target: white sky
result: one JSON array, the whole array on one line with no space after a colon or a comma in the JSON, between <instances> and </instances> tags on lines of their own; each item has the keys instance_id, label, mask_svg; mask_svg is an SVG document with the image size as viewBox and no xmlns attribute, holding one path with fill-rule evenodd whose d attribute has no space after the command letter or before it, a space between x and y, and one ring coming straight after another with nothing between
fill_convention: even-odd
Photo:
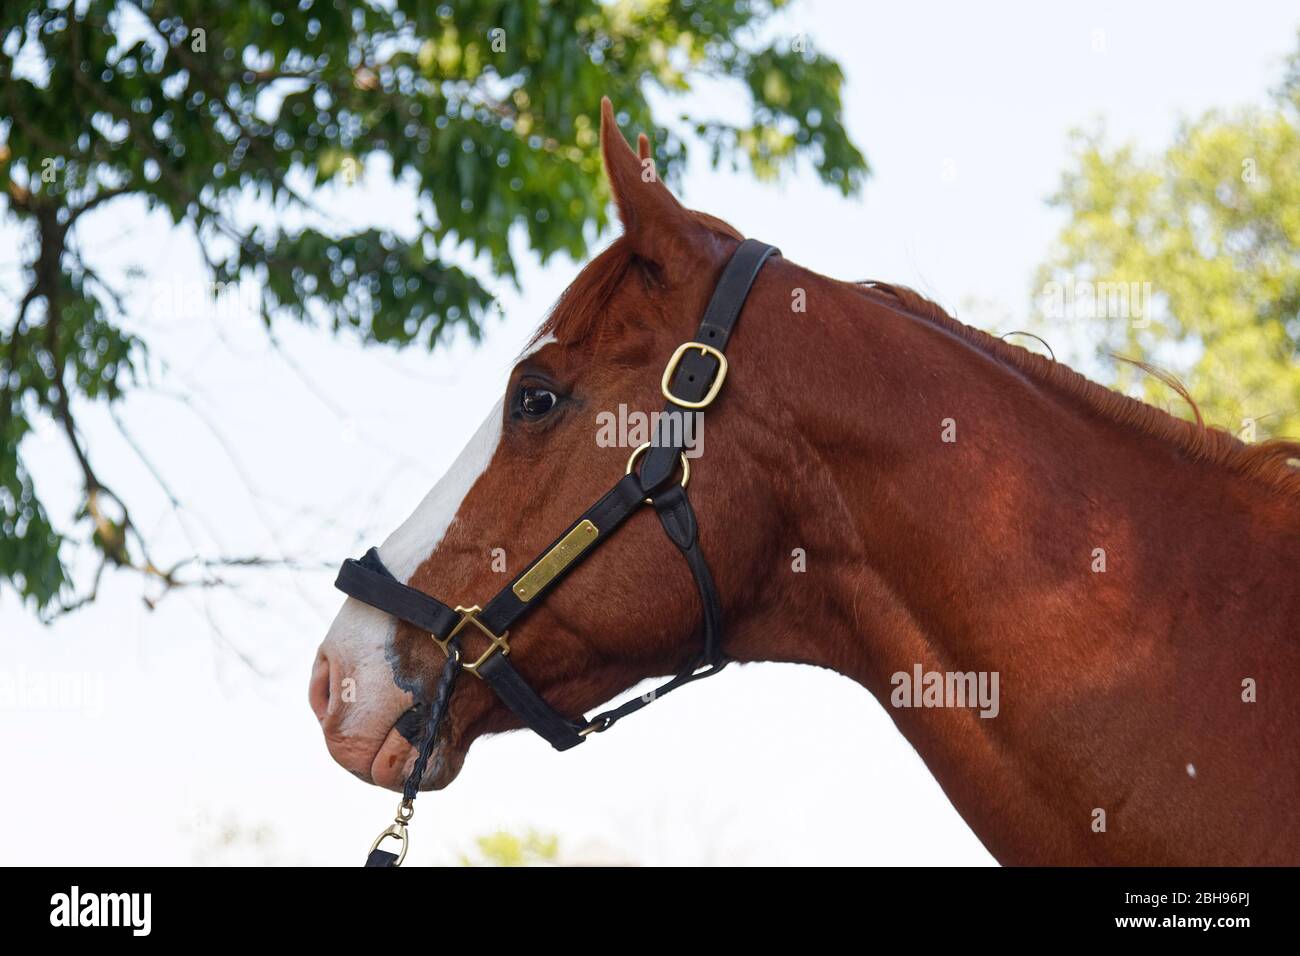
<instances>
[{"instance_id":1,"label":"white sky","mask_svg":"<svg viewBox=\"0 0 1300 956\"><path fill-rule=\"evenodd\" d=\"M862 198L846 202L805 171L775 187L695 164L684 185L684 200L782 248L787 257L833 276L908 283L995 332L1023 326L1034 272L1060 222L1044 204L1066 163L1067 130L1104 117L1112 134L1154 152L1169 141L1181 115L1256 101L1276 83L1300 18L1293 3L1003 4L801 2L782 22L844 65L847 125L876 170ZM212 862L355 864L391 814L396 796L361 784L330 761L305 696L309 664L340 599L324 572L260 576L236 593L172 594L152 613L143 606L138 578L109 575L95 606L44 629L6 593L0 599L0 753L8 780L0 795L0 863L126 864ZM121 406L121 418L189 509L181 528L150 476L100 408L80 411L99 473L126 498L161 558L186 554L188 536L214 552L307 555L329 565L378 541L414 507L496 400L513 357L579 265L559 258L544 268L527 259L522 294L503 289L504 321L491 323L485 344L397 355L283 325L278 332L296 372L237 307L216 315L148 309L153 287L139 287L140 328L167 371ZM675 863L986 864L992 862L871 695L841 677L803 667L741 666L665 701L607 735L563 756L523 733L478 743L453 788L419 800L411 863L450 862L480 835L501 828L558 832L566 859ZM193 241L137 207L117 204L87 220L81 238L91 261L110 277L135 264L173 289L202 279ZM373 167L360 185L324 194L340 223L409 224L407 196ZM46 501L61 522L72 516L75 471L56 436L29 445ZM64 680L81 687L81 705L48 705L22 691ZM685 106L702 113L736 109L738 90L711 90ZM18 279L16 252L0 252L0 284L12 291ZM13 250L17 233L5 228L0 248ZM236 654L249 656L267 676L255 676Z\"/></svg>"}]
</instances>

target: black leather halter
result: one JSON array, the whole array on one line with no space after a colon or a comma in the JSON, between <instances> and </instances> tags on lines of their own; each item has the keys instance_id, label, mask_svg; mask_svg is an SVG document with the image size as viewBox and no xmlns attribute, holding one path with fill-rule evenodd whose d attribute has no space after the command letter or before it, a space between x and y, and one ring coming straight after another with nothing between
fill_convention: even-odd
<instances>
[{"instance_id":1,"label":"black leather halter","mask_svg":"<svg viewBox=\"0 0 1300 956\"><path fill-rule=\"evenodd\" d=\"M583 513L536 559L483 607L452 607L393 578L373 547L360 559L344 561L334 586L351 596L428 632L448 658L417 743L418 758L407 780L397 817L372 846L366 866L399 866L407 847L406 825L458 672L465 669L485 681L522 722L561 752L577 745L676 688L718 672L728 662L721 645L723 624L720 600L699 544L696 517L685 492L685 471L681 482L672 482L679 460L685 469L685 428L661 427L654 441L633 451L625 474L609 491ZM602 544L644 503L653 505L666 532L685 558L699 592L703 614L702 651L671 679L653 691L589 718L571 719L554 710L512 665L508 629L544 598L572 568ZM708 407L718 395L728 371L724 351L751 288L767 258L780 252L774 247L749 238L741 243L723 270L694 339L680 345L669 360L660 383L667 404L659 423ZM386 836L401 841L398 854L377 849ZM471 661L461 643L480 648ZM639 474L634 465L643 453Z\"/></svg>"}]
</instances>

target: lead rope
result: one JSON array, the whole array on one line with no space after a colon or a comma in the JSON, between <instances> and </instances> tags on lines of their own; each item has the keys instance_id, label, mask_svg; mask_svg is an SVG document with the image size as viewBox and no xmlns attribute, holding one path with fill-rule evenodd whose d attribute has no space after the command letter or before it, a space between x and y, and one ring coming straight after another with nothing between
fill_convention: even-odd
<instances>
[{"instance_id":1,"label":"lead rope","mask_svg":"<svg viewBox=\"0 0 1300 956\"><path fill-rule=\"evenodd\" d=\"M403 788L403 796L393 822L372 843L364 867L399 867L407 854L409 843L407 827L414 814L414 801L434 746L440 725L446 713L455 679L463 668L459 644L454 642L448 645L449 653L431 701L429 714L419 746L415 762ZM399 840L400 848L397 854L379 849L380 844L389 837Z\"/></svg>"}]
</instances>

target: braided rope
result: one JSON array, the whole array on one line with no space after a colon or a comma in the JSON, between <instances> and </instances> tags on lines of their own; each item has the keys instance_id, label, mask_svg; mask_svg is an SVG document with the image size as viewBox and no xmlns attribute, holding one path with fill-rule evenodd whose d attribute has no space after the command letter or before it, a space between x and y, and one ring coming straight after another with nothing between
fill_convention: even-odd
<instances>
[{"instance_id":1,"label":"braided rope","mask_svg":"<svg viewBox=\"0 0 1300 956\"><path fill-rule=\"evenodd\" d=\"M454 643L449 648L451 652L441 673L430 703L429 714L421 740L416 760L404 786L403 793L404 801L413 801L417 794L435 743L440 725L447 709L455 679L461 669L461 657L458 645Z\"/></svg>"}]
</instances>

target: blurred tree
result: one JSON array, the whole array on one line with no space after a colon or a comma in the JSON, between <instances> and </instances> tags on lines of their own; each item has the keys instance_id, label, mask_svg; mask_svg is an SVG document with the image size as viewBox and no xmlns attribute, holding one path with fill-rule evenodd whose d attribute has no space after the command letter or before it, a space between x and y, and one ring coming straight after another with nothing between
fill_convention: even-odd
<instances>
[{"instance_id":1,"label":"blurred tree","mask_svg":"<svg viewBox=\"0 0 1300 956\"><path fill-rule=\"evenodd\" d=\"M460 859L461 866L481 866L514 867L557 863L559 858L559 841L557 836L530 830L522 836L503 831L476 838L475 842L480 858L476 860L467 855L462 855Z\"/></svg>"},{"instance_id":2,"label":"blurred tree","mask_svg":"<svg viewBox=\"0 0 1300 956\"><path fill-rule=\"evenodd\" d=\"M678 118L710 151L714 163L744 161L759 178L772 178L804 156L823 180L848 194L860 189L868 167L841 124L841 69L795 34L762 40L760 30L787 0L463 0L438 6L413 0L214 4L197 0L88 0L39 3L13 0L0 12L0 176L6 216L28 236L17 312L0 327L0 579L48 614L94 598L100 573L87 595L69 602L69 543L95 548L99 567L130 567L171 588L215 563L192 555L170 564L155 564L124 502L97 473L75 414L83 401L113 402L134 384L146 346L130 329L121 287L89 268L74 235L84 216L133 195L198 237L216 293L235 281L256 284L264 323L291 320L355 334L366 342L432 347L456 326L477 337L493 296L482 281L444 258L449 247L469 252L493 279L515 280L512 227L543 260L559 251L581 260L607 216L594 119L601 95L610 95L631 129L653 128L645 93L688 94L700 80L738 82L747 90L751 114L744 124ZM318 225L313 187L352 176L376 153L388 154L393 176L412 183L420 199L411 235L379 227L343 234ZM43 507L20 446L41 418L53 421L73 451L85 487L83 510L66 528ZM688 143L670 134L655 141L658 167L670 182L684 169ZM252 196L275 215L250 224L235 214L238 200Z\"/></svg>"},{"instance_id":3,"label":"blurred tree","mask_svg":"<svg viewBox=\"0 0 1300 956\"><path fill-rule=\"evenodd\" d=\"M1207 420L1249 439L1300 436L1300 54L1291 56L1284 81L1267 107L1212 112L1183 125L1167 152L1148 161L1138 157L1132 147L1107 148L1102 134L1077 134L1074 162L1052 202L1070 216L1052 256L1039 274L1039 320L1048 329L1061 320L1085 323L1080 340L1095 344L1118 388L1132 387L1141 370L1108 354L1115 353L1168 368L1184 380ZM1142 387L1149 402L1170 398L1168 388L1156 377L1144 377ZM1174 402L1172 412L1191 414L1183 403Z\"/></svg>"}]
</instances>

